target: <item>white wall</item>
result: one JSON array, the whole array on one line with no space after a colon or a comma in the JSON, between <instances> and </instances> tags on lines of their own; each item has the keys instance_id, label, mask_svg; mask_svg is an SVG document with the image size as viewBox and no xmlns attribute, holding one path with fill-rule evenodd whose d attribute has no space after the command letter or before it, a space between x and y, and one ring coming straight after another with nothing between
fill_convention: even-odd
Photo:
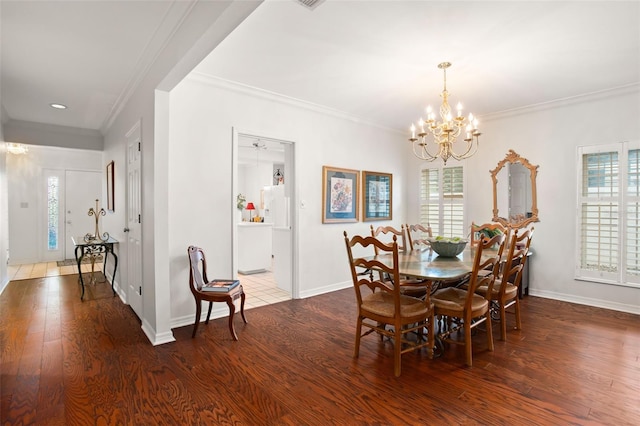
<instances>
[{"instance_id":1,"label":"white wall","mask_svg":"<svg viewBox=\"0 0 640 426\"><path fill-rule=\"evenodd\" d=\"M143 307L142 328L153 345L174 341L170 326L169 274L167 236L167 213L174 200L169 200L167 192L168 172L168 92L240 23L260 4L262 0L251 1L215 2L207 1L177 2L176 7L188 8L181 25L135 90L109 126L104 138L104 161L114 161L116 166L115 179L116 211L104 225L110 229L123 230L127 221L124 209L116 206L126 206L126 156L125 135L137 122L141 121L142 151L142 289ZM125 245L121 243L118 269L123 288L127 286L127 253ZM125 241L125 233L113 235L121 241Z\"/></svg>"},{"instance_id":2,"label":"white wall","mask_svg":"<svg viewBox=\"0 0 640 426\"><path fill-rule=\"evenodd\" d=\"M239 165L238 170L239 177L238 188L238 192L246 196L247 203L252 202L256 209L250 213L246 210L242 210L242 216L244 220L249 220L249 217L264 216L264 211L261 207L261 190L266 186L270 186L273 180L272 175L272 163L262 163L249 165Z\"/></svg>"},{"instance_id":3,"label":"white wall","mask_svg":"<svg viewBox=\"0 0 640 426\"><path fill-rule=\"evenodd\" d=\"M174 325L192 323L195 306L188 287L187 247L192 244L203 247L207 256L210 276L231 274L232 256L232 207L236 204L230 181L232 173L232 127L240 132L295 142L295 191L298 200L305 202L305 208L296 207L300 242L298 254L299 264L297 280L301 298L351 285L342 232L346 230L350 235L368 233L369 223L322 224L322 165L344 168L392 173L394 186L393 224L397 226L405 220L406 155L402 135L342 117L328 114L282 97L244 90L212 79L197 78L185 80L171 92L169 176L169 236L172 321ZM387 222L372 222L377 226Z\"/></svg>"},{"instance_id":4,"label":"white wall","mask_svg":"<svg viewBox=\"0 0 640 426\"><path fill-rule=\"evenodd\" d=\"M8 187L6 173L6 145L3 134L2 125L4 121L4 108L0 105L0 295L9 281L7 264L9 260L8 243L8 236L9 232L8 221Z\"/></svg>"},{"instance_id":5,"label":"white wall","mask_svg":"<svg viewBox=\"0 0 640 426\"><path fill-rule=\"evenodd\" d=\"M82 149L88 149L101 151L103 148L103 138L100 132L96 130L84 129L40 123L28 122L16 120L10 120L3 126L7 141L12 142L34 145L55 146L60 147Z\"/></svg>"},{"instance_id":6,"label":"white wall","mask_svg":"<svg viewBox=\"0 0 640 426\"><path fill-rule=\"evenodd\" d=\"M101 151L71 149L31 145L26 155L17 155L7 154L6 163L7 167L6 171L8 190L8 213L10 226L9 233L10 265L43 262L42 252L46 246L46 232L40 225L44 223L43 217L44 211L44 192L43 169L90 171L103 172L102 155ZM65 214L63 209L60 214Z\"/></svg>"},{"instance_id":7,"label":"white wall","mask_svg":"<svg viewBox=\"0 0 640 426\"><path fill-rule=\"evenodd\" d=\"M531 247L535 253L531 259L530 294L631 312L640 313L640 289L574 280L576 240L576 163L578 146L598 144L640 139L640 91L636 87L565 101L488 118L481 119L482 134L478 154L465 161L467 207L467 221L486 222L492 219L492 185L489 171L512 149L535 165L539 165L537 181L538 206L540 222L533 224L535 231ZM413 211L417 212L417 192L413 191L409 195ZM413 171L417 177L419 162L412 160Z\"/></svg>"}]
</instances>

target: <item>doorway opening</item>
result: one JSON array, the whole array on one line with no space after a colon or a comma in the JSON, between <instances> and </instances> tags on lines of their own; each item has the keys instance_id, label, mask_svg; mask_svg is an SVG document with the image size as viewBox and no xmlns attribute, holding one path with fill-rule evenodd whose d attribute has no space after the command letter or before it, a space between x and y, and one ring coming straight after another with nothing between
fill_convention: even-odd
<instances>
[{"instance_id":1,"label":"doorway opening","mask_svg":"<svg viewBox=\"0 0 640 426\"><path fill-rule=\"evenodd\" d=\"M297 296L294 281L294 252L293 247L295 223L292 210L294 189L294 143L287 141L234 131L234 168L233 187L235 215L233 221L234 261L233 272L237 273L248 293L252 294L251 302L255 307L290 299Z\"/></svg>"}]
</instances>

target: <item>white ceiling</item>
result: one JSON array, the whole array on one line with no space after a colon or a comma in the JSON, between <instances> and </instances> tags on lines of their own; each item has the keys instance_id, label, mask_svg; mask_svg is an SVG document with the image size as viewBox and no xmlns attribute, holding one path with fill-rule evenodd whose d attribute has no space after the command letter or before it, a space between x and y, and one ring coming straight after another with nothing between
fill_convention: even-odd
<instances>
[{"instance_id":1,"label":"white ceiling","mask_svg":"<svg viewBox=\"0 0 640 426\"><path fill-rule=\"evenodd\" d=\"M112 112L135 83L161 46L156 41L167 37L163 23L171 8L172 2L106 1L89 2L71 1L13 1L1 0L0 5L1 20L2 76L2 104L11 119L99 130L110 118ZM54 101L68 106L67 110L61 111L48 107Z\"/></svg>"},{"instance_id":2,"label":"white ceiling","mask_svg":"<svg viewBox=\"0 0 640 426\"><path fill-rule=\"evenodd\" d=\"M261 5L201 63L197 71L314 103L391 128L404 130L423 113L425 105L439 106L443 75L436 65L446 60L453 63L446 76L452 104L462 101L466 110L479 116L640 83L640 1L602 1L532 2L514 1L325 1L312 11L291 0L270 0ZM180 20L182 1L46 1L38 2L1 0L2 105L10 119L101 130L102 132ZM48 107L52 101L67 104L70 108L61 112Z\"/></svg>"}]
</instances>

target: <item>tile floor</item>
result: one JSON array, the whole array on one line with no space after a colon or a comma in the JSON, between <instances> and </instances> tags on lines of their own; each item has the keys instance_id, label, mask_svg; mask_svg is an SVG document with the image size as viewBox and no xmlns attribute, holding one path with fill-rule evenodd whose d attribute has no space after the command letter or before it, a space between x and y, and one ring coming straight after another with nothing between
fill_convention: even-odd
<instances>
[{"instance_id":1,"label":"tile floor","mask_svg":"<svg viewBox=\"0 0 640 426\"><path fill-rule=\"evenodd\" d=\"M239 274L239 279L247 296L245 303L245 309L267 305L291 299L291 294L277 287L274 277L273 272L267 270L267 272L245 275Z\"/></svg>"},{"instance_id":2,"label":"tile floor","mask_svg":"<svg viewBox=\"0 0 640 426\"><path fill-rule=\"evenodd\" d=\"M245 309L262 306L291 299L291 294L278 288L274 279L273 272L267 271L268 272L245 275L239 274L239 278L247 295L245 303ZM56 262L43 263L16 265L7 267L10 280L16 280L47 277L64 275L77 274L77 265L58 267ZM91 272L91 264L83 264L82 267L83 272L87 273ZM102 271L102 263L96 263L95 267L95 271Z\"/></svg>"},{"instance_id":3,"label":"tile floor","mask_svg":"<svg viewBox=\"0 0 640 426\"><path fill-rule=\"evenodd\" d=\"M56 262L43 263L27 264L8 266L8 274L10 280L15 280L39 278L64 275L77 274L78 270L76 265L58 267ZM91 264L82 264L82 272L91 272ZM95 271L102 271L102 263L95 263Z\"/></svg>"}]
</instances>

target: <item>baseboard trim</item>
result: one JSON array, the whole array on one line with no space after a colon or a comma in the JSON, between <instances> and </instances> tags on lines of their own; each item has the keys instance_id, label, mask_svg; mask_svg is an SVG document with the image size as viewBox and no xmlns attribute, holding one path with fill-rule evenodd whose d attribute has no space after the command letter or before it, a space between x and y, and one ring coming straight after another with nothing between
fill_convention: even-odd
<instances>
[{"instance_id":1,"label":"baseboard trim","mask_svg":"<svg viewBox=\"0 0 640 426\"><path fill-rule=\"evenodd\" d=\"M529 294L533 296L557 300L584 305L607 309L634 314L640 315L640 305L624 304L598 299L589 298L555 292L549 291L529 289Z\"/></svg>"}]
</instances>

